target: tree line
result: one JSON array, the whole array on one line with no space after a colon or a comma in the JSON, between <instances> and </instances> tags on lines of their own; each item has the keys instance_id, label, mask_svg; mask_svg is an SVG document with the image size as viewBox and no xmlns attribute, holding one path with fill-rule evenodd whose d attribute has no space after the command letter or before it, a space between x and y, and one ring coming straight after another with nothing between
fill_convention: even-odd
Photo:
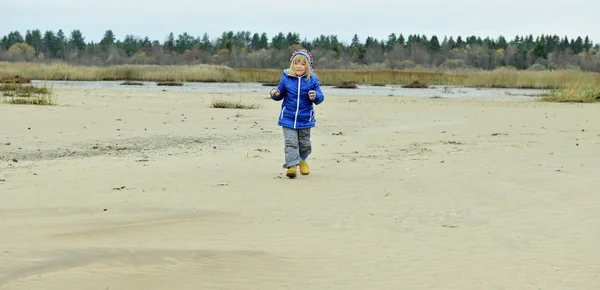
<instances>
[{"instance_id":1,"label":"tree line","mask_svg":"<svg viewBox=\"0 0 600 290\"><path fill-rule=\"evenodd\" d=\"M176 36L171 32L162 42L132 35L126 35L119 40L112 30L107 30L100 42L86 41L81 30L73 30L67 35L61 30L56 31L26 30L24 37L20 31L12 31L0 39L0 61L21 61L44 62L59 60L76 65L150 64L163 65L208 64L224 65L236 68L281 68L287 66L290 52L301 47L309 49L314 56L316 68L333 69L451 69L471 68L488 70L508 66L521 70L576 69L586 71L600 72L600 46L592 42L587 36L571 38L554 35L518 35L510 39L500 36L496 38L473 36L461 37L445 36L441 39L434 35L429 36L414 34L407 35L391 33L386 40L367 37L362 41L356 33L350 43L339 41L337 35L321 35L311 40L302 39L298 33L289 32L285 35L282 31L271 37L264 33L252 33L248 31L224 32L214 40L206 32L200 37L185 32Z\"/></svg>"}]
</instances>

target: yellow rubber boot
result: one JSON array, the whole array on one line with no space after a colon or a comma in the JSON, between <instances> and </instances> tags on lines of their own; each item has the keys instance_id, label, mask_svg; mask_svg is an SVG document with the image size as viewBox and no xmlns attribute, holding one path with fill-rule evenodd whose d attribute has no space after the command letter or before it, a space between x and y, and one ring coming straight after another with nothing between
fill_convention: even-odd
<instances>
[{"instance_id":1,"label":"yellow rubber boot","mask_svg":"<svg viewBox=\"0 0 600 290\"><path fill-rule=\"evenodd\" d=\"M286 176L290 178L295 178L297 174L296 167L297 166L292 166L287 169Z\"/></svg>"},{"instance_id":2,"label":"yellow rubber boot","mask_svg":"<svg viewBox=\"0 0 600 290\"><path fill-rule=\"evenodd\" d=\"M300 164L300 171L302 175L308 175L310 174L310 170L307 162L305 161L301 161Z\"/></svg>"}]
</instances>

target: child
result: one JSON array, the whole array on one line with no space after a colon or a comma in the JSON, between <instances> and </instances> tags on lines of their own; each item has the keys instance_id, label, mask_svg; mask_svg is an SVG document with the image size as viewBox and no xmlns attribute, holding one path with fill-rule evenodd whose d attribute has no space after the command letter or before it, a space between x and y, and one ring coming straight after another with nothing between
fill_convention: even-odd
<instances>
[{"instance_id":1,"label":"child","mask_svg":"<svg viewBox=\"0 0 600 290\"><path fill-rule=\"evenodd\" d=\"M278 125L282 126L285 140L285 164L282 166L287 169L286 176L290 178L296 177L296 168L299 164L301 175L308 175L310 171L306 160L311 153L312 149L310 138L311 128L314 128L316 122L313 104L318 105L324 101L324 96L321 90L319 81L312 68L313 63L312 56L308 51L301 49L294 52L290 59L291 64L289 68L284 69L278 86L270 91L271 98L276 101L283 100L279 117Z\"/></svg>"}]
</instances>

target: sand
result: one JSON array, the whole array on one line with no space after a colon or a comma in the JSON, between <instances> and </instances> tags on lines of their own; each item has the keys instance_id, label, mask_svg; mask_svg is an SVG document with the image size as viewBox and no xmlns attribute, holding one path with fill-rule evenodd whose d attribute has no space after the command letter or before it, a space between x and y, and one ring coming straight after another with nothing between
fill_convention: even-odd
<instances>
[{"instance_id":1,"label":"sand","mask_svg":"<svg viewBox=\"0 0 600 290\"><path fill-rule=\"evenodd\" d=\"M245 92L241 95L183 93L172 87L163 92L147 92L134 88L115 89L54 89L58 107L0 105L0 290L51 289L409 289L600 289L600 106L592 104L548 104L529 99L436 99L401 97L329 96L317 109L317 126L312 133L311 175L291 180L284 176L282 131L276 123L280 103L266 99L266 92ZM220 98L260 104L256 110L212 109L208 104Z\"/></svg>"}]
</instances>

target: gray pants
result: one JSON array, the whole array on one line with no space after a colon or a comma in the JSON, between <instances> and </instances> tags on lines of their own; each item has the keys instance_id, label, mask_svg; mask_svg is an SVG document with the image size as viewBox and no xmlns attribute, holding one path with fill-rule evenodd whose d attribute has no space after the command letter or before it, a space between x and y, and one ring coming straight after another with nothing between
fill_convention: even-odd
<instances>
[{"instance_id":1,"label":"gray pants","mask_svg":"<svg viewBox=\"0 0 600 290\"><path fill-rule=\"evenodd\" d=\"M312 153L312 148L310 138L311 130L310 128L304 129L295 129L284 127L283 126L283 130L285 142L285 163L282 168L286 168L298 165L302 159L306 158Z\"/></svg>"}]
</instances>

